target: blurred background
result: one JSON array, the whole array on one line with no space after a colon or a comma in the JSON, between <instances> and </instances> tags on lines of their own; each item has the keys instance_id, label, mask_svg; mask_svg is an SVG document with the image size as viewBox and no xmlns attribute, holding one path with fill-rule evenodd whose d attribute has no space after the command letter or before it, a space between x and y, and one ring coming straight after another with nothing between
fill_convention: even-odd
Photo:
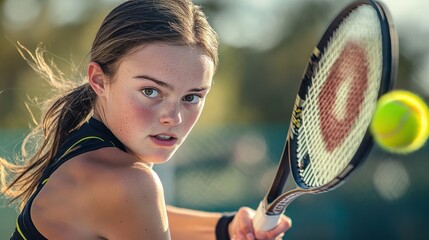
<instances>
[{"instance_id":1,"label":"blurred background","mask_svg":"<svg viewBox=\"0 0 429 240\"><path fill-rule=\"evenodd\" d=\"M167 202L173 205L211 211L232 211L245 204L255 209L271 183L283 145L298 84L311 52L327 25L337 12L351 1L344 0L193 0L203 6L211 23L221 37L220 65L202 118L189 138L173 159L161 166L156 166L165 187ZM390 154L375 147L366 162L350 181L335 191L325 194L304 196L293 202L286 212L293 219L294 225L284 239L426 239L429 234L429 206L429 173L428 147L406 156ZM96 32L104 16L121 0L0 0L0 155L9 158L17 154L20 142L27 131L31 116L24 105L29 99L46 97L48 93L46 86L21 57L13 45L18 41L32 51L41 43L47 48L48 54L64 73L72 78L84 74L88 59L87 55ZM391 12L399 35L400 45L400 57L396 88L415 92L427 101L429 95L429 16L426 12L429 7L429 0L383 0ZM8 239L15 225L16 210L6 207L0 207L0 239Z\"/></svg>"}]
</instances>

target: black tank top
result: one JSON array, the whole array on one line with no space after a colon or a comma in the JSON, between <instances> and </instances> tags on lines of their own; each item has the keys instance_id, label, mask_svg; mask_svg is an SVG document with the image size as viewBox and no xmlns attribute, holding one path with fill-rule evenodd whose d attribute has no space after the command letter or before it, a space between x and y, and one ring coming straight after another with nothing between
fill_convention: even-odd
<instances>
[{"instance_id":1,"label":"black tank top","mask_svg":"<svg viewBox=\"0 0 429 240\"><path fill-rule=\"evenodd\" d=\"M123 145L103 123L91 117L90 120L82 125L79 129L73 131L64 143L60 148L53 161L45 170L41 178L35 191L26 204L22 211L17 218L15 230L10 240L45 240L46 238L37 230L32 221L30 214L30 209L33 201L53 172L65 162L70 159L81 154L91 151L106 147L116 147L124 151L125 151L125 147Z\"/></svg>"}]
</instances>

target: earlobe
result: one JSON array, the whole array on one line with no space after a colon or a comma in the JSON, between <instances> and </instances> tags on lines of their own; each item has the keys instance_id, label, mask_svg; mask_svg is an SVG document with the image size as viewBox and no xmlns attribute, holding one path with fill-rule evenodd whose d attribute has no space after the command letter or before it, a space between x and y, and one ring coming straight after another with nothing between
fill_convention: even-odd
<instances>
[{"instance_id":1,"label":"earlobe","mask_svg":"<svg viewBox=\"0 0 429 240\"><path fill-rule=\"evenodd\" d=\"M101 95L104 92L105 88L105 80L106 76L103 71L101 67L98 63L94 62L90 62L88 65L88 70L87 72L89 84L97 95Z\"/></svg>"}]
</instances>

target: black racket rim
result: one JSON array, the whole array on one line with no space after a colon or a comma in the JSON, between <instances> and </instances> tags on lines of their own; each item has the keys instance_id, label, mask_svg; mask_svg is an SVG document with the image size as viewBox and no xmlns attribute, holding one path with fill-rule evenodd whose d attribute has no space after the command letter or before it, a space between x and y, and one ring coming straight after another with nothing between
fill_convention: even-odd
<instances>
[{"instance_id":1,"label":"black racket rim","mask_svg":"<svg viewBox=\"0 0 429 240\"><path fill-rule=\"evenodd\" d=\"M325 48L329 41L332 34L339 26L344 18L359 6L366 5L372 6L376 11L381 24L382 46L382 69L380 86L377 98L379 98L385 93L389 91L393 88L394 82L396 75L398 49L397 44L397 37L389 11L380 2L367 0L369 1L357 1L350 4L343 9L334 19L325 31L311 57L304 73L303 79L299 88L297 99L293 110L294 118L299 118L302 116L295 114L301 109L306 97L308 90L312 83L311 78L316 66L324 52ZM298 146L296 141L292 139L294 136L289 137L288 149L290 171L297 185L303 189L309 189L313 193L324 192L333 189L338 186L359 166L365 161L374 144L374 141L368 129L367 129L362 141L348 165L342 170L338 177L327 183L322 186L314 187L307 186L300 178L296 158ZM295 128L290 135L300 126L294 126L291 120L291 128Z\"/></svg>"}]
</instances>

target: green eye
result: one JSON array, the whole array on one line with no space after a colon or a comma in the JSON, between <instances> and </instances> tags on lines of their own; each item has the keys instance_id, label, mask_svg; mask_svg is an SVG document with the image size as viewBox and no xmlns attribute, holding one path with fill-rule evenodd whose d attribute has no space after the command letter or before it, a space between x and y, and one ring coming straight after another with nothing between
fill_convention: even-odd
<instances>
[{"instance_id":1,"label":"green eye","mask_svg":"<svg viewBox=\"0 0 429 240\"><path fill-rule=\"evenodd\" d=\"M183 97L183 101L188 102L192 104L196 104L200 102L201 98L200 96L192 94L193 95L185 95L187 96Z\"/></svg>"},{"instance_id":2,"label":"green eye","mask_svg":"<svg viewBox=\"0 0 429 240\"><path fill-rule=\"evenodd\" d=\"M151 98L155 98L159 96L160 95L159 91L153 88L144 88L142 91L142 92L146 97Z\"/></svg>"}]
</instances>

